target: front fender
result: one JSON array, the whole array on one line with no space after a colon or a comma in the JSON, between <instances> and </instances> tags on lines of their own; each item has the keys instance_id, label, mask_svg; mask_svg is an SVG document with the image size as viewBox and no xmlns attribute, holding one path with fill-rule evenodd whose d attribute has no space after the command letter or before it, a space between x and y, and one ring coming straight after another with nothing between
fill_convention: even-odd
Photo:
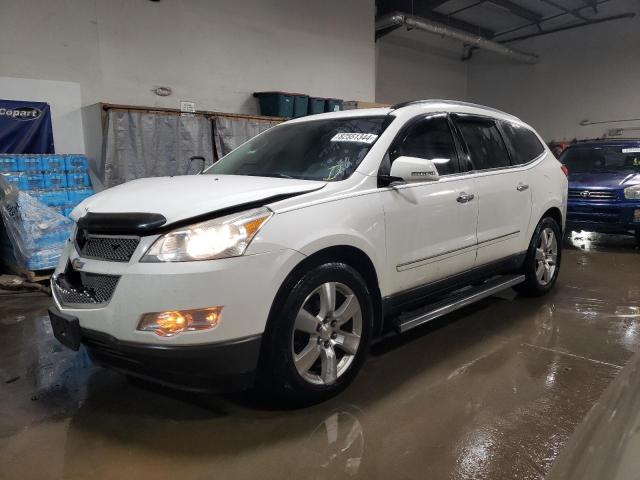
<instances>
[{"instance_id":1,"label":"front fender","mask_svg":"<svg viewBox=\"0 0 640 480\"><path fill-rule=\"evenodd\" d=\"M259 253L284 248L294 249L307 257L326 248L338 246L351 246L363 251L370 259L376 270L380 287L384 291L384 277L380 275L384 267L386 250L384 216L379 196L375 193L349 197L277 213L271 218L248 249L247 253Z\"/></svg>"}]
</instances>

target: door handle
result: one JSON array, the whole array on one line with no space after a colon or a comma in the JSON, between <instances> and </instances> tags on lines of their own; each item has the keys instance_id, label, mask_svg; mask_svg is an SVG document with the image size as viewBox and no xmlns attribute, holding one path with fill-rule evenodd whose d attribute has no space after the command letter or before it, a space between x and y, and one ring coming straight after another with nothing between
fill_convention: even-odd
<instances>
[{"instance_id":1,"label":"door handle","mask_svg":"<svg viewBox=\"0 0 640 480\"><path fill-rule=\"evenodd\" d=\"M520 191L524 191L528 189L530 185L520 182L516 187L517 190Z\"/></svg>"},{"instance_id":2,"label":"door handle","mask_svg":"<svg viewBox=\"0 0 640 480\"><path fill-rule=\"evenodd\" d=\"M461 192L459 196L456 199L457 202L462 203L466 203L474 199L474 194L468 194L464 192Z\"/></svg>"}]
</instances>

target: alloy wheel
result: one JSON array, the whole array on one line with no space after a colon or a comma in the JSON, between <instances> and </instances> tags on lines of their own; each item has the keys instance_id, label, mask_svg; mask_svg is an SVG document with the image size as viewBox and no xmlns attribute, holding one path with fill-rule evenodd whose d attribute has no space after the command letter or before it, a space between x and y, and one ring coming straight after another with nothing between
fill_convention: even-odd
<instances>
[{"instance_id":1,"label":"alloy wheel","mask_svg":"<svg viewBox=\"0 0 640 480\"><path fill-rule=\"evenodd\" d=\"M547 285L553 278L557 267L558 247L558 241L554 232L551 228L547 227L541 232L536 249L535 255L536 267L535 271L538 282L542 285Z\"/></svg>"},{"instance_id":2,"label":"alloy wheel","mask_svg":"<svg viewBox=\"0 0 640 480\"><path fill-rule=\"evenodd\" d=\"M308 295L298 312L294 324L291 347L295 367L300 376L309 383L320 385L332 385L347 371L355 359L362 335L362 311L357 296L348 286L337 282L325 282Z\"/></svg>"}]
</instances>

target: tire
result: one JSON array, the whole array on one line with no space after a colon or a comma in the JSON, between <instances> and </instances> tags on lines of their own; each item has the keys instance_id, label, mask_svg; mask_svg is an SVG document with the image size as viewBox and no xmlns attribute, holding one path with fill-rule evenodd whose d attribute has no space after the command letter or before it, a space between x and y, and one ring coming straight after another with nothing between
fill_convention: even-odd
<instances>
[{"instance_id":1,"label":"tire","mask_svg":"<svg viewBox=\"0 0 640 480\"><path fill-rule=\"evenodd\" d=\"M635 232L636 245L639 247L640 247L640 229L636 229Z\"/></svg>"},{"instance_id":2,"label":"tire","mask_svg":"<svg viewBox=\"0 0 640 480\"><path fill-rule=\"evenodd\" d=\"M295 406L309 405L323 401L339 393L352 382L362 365L368 351L373 325L373 304L366 282L356 270L343 263L324 263L295 276L284 283L272 309L264 339L257 387L276 399ZM330 311L333 297L335 315Z\"/></svg>"},{"instance_id":3,"label":"tire","mask_svg":"<svg viewBox=\"0 0 640 480\"><path fill-rule=\"evenodd\" d=\"M525 296L535 297L544 295L552 289L556 283L559 272L561 262L562 246L562 233L558 224L552 217L544 217L537 226L532 237L525 259L523 269L526 279L523 283L516 285L515 290ZM552 241L549 241L549 233L553 234ZM542 279L540 276L541 263L542 261ZM543 243L547 244L551 243L547 249ZM543 237L543 231L546 235L546 241Z\"/></svg>"}]
</instances>

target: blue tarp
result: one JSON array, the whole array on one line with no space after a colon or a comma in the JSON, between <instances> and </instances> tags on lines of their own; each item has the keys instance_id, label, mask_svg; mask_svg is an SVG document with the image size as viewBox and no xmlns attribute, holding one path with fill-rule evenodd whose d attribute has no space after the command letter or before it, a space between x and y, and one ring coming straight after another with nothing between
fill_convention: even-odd
<instances>
[{"instance_id":1,"label":"blue tarp","mask_svg":"<svg viewBox=\"0 0 640 480\"><path fill-rule=\"evenodd\" d=\"M50 106L44 102L17 101L0 99L0 153L27 154L44 154L55 153L51 121Z\"/></svg>"}]
</instances>

